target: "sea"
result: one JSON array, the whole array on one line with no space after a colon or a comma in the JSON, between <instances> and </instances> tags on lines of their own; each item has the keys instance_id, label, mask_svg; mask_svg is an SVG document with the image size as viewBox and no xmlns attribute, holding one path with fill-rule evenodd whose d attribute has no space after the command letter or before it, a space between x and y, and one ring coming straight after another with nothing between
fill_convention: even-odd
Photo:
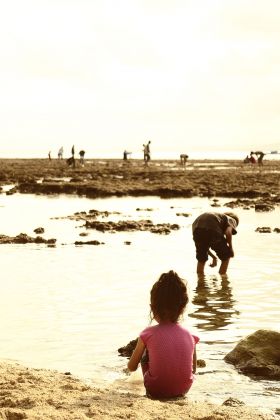
<instances>
[{"instance_id":1,"label":"sea","mask_svg":"<svg viewBox=\"0 0 280 420\"><path fill-rule=\"evenodd\" d=\"M44 244L19 244L1 245L0 263L1 267L0 324L0 359L18 362L27 366L70 372L92 385L145 395L140 370L129 376L126 371L127 360L118 354L118 348L135 338L149 323L149 293L153 284L163 272L174 270L187 281L190 301L182 323L201 339L197 347L198 358L206 361L206 367L198 369L195 382L190 392L190 398L221 403L231 396L266 412L279 409L279 381L254 380L239 373L232 365L225 363L224 357L244 337L259 329L279 330L280 309L279 264L280 234L272 231L279 227L280 207L268 213L259 213L252 209L236 209L240 222L238 233L234 238L235 257L231 260L227 276L222 278L217 269L207 266L204 280L197 279L195 254L190 225L200 212L229 210L227 204L231 199L186 198L164 199L157 197L135 197L96 199L63 195L44 196L24 194L5 194L13 185L6 185L0 197L0 234L14 236L22 232L35 237L34 228L45 228L44 238L57 238L56 247L49 247ZM84 221L67 218L77 212L93 210L116 212L101 220L151 220L155 223L177 223L180 228L166 236L148 232L134 232L104 233L84 228ZM104 243L97 246L89 245L76 246L75 240L95 240ZM258 233L256 228L271 227L272 233ZM84 238L81 233L89 235Z\"/></svg>"}]
</instances>

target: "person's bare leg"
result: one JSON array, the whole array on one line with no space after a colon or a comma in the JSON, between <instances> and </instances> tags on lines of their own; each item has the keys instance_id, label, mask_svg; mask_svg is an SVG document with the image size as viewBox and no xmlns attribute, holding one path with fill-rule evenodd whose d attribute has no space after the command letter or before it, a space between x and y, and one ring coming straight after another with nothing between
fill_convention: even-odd
<instances>
[{"instance_id":1,"label":"person's bare leg","mask_svg":"<svg viewBox=\"0 0 280 420\"><path fill-rule=\"evenodd\" d=\"M197 274L204 274L204 270L205 264L207 262L202 262L198 261L197 264Z\"/></svg>"},{"instance_id":2,"label":"person's bare leg","mask_svg":"<svg viewBox=\"0 0 280 420\"><path fill-rule=\"evenodd\" d=\"M219 274L224 275L222 274L226 274L230 259L228 259L223 261L222 260L221 265L219 270Z\"/></svg>"}]
</instances>

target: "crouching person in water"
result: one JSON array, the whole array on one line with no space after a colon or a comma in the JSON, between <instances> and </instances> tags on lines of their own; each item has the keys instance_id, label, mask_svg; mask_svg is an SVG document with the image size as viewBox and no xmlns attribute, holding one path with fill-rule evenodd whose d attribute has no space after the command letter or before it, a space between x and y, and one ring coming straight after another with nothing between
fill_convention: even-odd
<instances>
[{"instance_id":1,"label":"crouching person in water","mask_svg":"<svg viewBox=\"0 0 280 420\"><path fill-rule=\"evenodd\" d=\"M171 271L161 275L159 279L153 286L150 293L151 320L155 320L157 325L147 327L141 332L135 349L128 363L128 368L131 372L136 370L140 361L147 395L153 398L171 398L181 396L188 392L192 385L196 368L196 352L195 345L200 340L177 322L182 315L189 300L186 285L182 279L175 272Z\"/></svg>"},{"instance_id":2,"label":"crouching person in water","mask_svg":"<svg viewBox=\"0 0 280 420\"><path fill-rule=\"evenodd\" d=\"M197 274L204 274L204 267L209 255L212 259L211 267L215 267L217 264L217 256L211 252L210 248L214 250L221 262L219 272L221 275L226 274L230 258L234 257L234 252L232 244L232 236L237 233L236 229L239 223L239 218L235 213L229 212L222 213L206 212L196 218L192 225L193 237L196 249L197 267Z\"/></svg>"}]
</instances>

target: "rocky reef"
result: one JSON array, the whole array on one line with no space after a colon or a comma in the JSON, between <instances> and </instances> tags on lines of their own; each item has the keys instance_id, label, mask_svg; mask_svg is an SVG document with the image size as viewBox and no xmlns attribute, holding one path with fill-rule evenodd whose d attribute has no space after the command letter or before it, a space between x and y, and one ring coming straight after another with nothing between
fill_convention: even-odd
<instances>
[{"instance_id":1,"label":"rocky reef","mask_svg":"<svg viewBox=\"0 0 280 420\"><path fill-rule=\"evenodd\" d=\"M46 244L50 246L54 246L56 242L56 239L52 238L53 239L45 239L40 236L35 237L31 237L28 235L24 233L20 233L20 234L14 237L9 236L5 235L0 235L0 244L28 244L32 243L41 244Z\"/></svg>"},{"instance_id":2,"label":"rocky reef","mask_svg":"<svg viewBox=\"0 0 280 420\"><path fill-rule=\"evenodd\" d=\"M64 161L55 161L49 162L43 159L26 159L6 160L2 159L0 167L0 185L15 184L5 194L11 194L16 192L38 194L76 194L92 198L115 196L135 196L139 197L150 195L164 198L201 196L206 197L230 197L236 199L236 205L244 206L240 200L248 199L247 206L255 206L256 211L269 211L276 205L280 205L279 182L280 161L266 161L264 166L260 169L245 165L240 161L189 161L186 171L181 167L179 161L153 161L146 168L141 160L131 160L128 165L119 160L99 159L93 160L87 160L87 165L69 168Z\"/></svg>"},{"instance_id":3,"label":"rocky reef","mask_svg":"<svg viewBox=\"0 0 280 420\"><path fill-rule=\"evenodd\" d=\"M232 364L241 372L249 376L276 380L280 380L280 332L269 330L259 330L246 337L239 342L234 349L225 356L225 361Z\"/></svg>"}]
</instances>

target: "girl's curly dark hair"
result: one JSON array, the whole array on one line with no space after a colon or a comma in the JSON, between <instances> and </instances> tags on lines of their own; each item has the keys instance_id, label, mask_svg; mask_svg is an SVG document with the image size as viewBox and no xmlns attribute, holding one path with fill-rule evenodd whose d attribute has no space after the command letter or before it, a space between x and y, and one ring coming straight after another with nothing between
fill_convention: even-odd
<instances>
[{"instance_id":1,"label":"girl's curly dark hair","mask_svg":"<svg viewBox=\"0 0 280 420\"><path fill-rule=\"evenodd\" d=\"M168 273L163 273L158 280L153 286L150 293L151 311L151 319L157 318L161 321L177 322L179 316L183 313L186 306L189 300L187 292L187 288L185 282L179 277L177 273L173 271L169 271Z\"/></svg>"}]
</instances>

